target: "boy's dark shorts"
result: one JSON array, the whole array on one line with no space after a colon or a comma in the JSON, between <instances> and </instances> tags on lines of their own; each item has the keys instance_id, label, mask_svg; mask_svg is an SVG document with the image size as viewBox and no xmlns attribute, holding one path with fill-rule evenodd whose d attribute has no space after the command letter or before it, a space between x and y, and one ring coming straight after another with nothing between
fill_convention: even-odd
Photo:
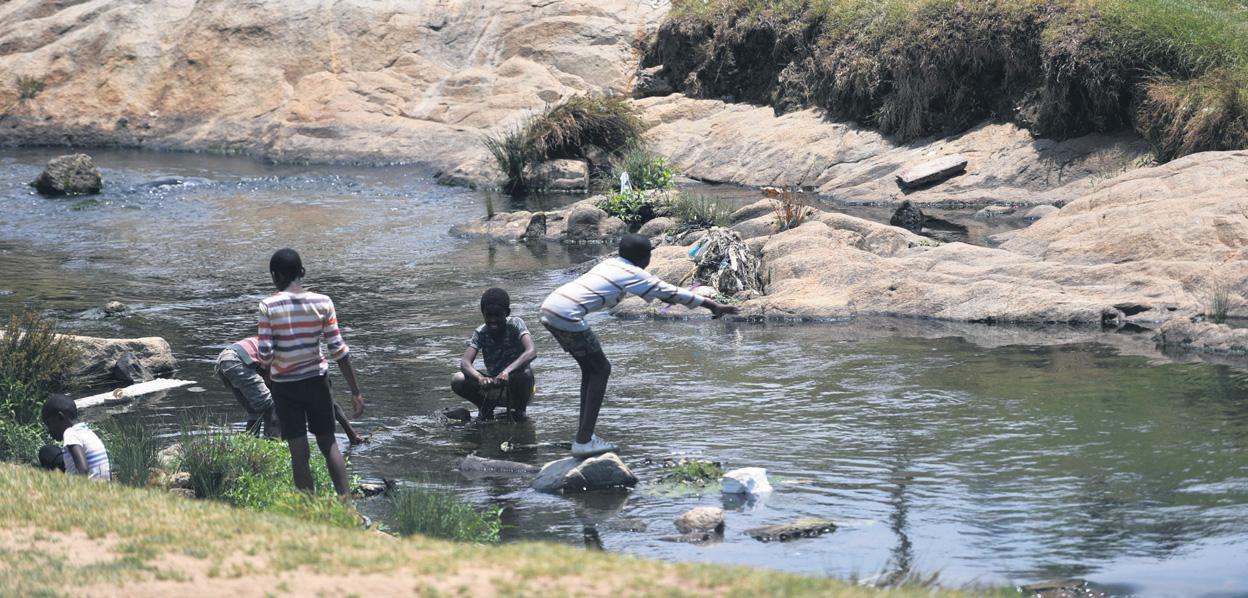
<instances>
[{"instance_id":1,"label":"boy's dark shorts","mask_svg":"<svg viewBox=\"0 0 1248 598\"><path fill-rule=\"evenodd\" d=\"M549 325L543 317L542 323L565 351L575 357L584 357L594 353L602 353L602 348L598 339L592 329L578 332L571 332L558 329Z\"/></svg>"},{"instance_id":2,"label":"boy's dark shorts","mask_svg":"<svg viewBox=\"0 0 1248 598\"><path fill-rule=\"evenodd\" d=\"M272 382L272 394L283 440L303 438L310 432L315 436L333 435L336 424L328 374L291 382Z\"/></svg>"}]
</instances>

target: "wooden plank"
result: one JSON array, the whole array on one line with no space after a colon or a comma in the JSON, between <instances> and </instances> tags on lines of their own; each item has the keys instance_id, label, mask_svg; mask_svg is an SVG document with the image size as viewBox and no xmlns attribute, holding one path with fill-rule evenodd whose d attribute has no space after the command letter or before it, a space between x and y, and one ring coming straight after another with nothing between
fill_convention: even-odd
<instances>
[{"instance_id":1,"label":"wooden plank","mask_svg":"<svg viewBox=\"0 0 1248 598\"><path fill-rule=\"evenodd\" d=\"M194 384L195 381L171 379L157 379L106 392L75 400L76 406L80 409L98 406L119 404L128 402L136 397Z\"/></svg>"},{"instance_id":2,"label":"wooden plank","mask_svg":"<svg viewBox=\"0 0 1248 598\"><path fill-rule=\"evenodd\" d=\"M965 171L968 161L965 157L959 154L954 154L905 168L896 175L897 182L903 187L912 188L942 181Z\"/></svg>"}]
</instances>

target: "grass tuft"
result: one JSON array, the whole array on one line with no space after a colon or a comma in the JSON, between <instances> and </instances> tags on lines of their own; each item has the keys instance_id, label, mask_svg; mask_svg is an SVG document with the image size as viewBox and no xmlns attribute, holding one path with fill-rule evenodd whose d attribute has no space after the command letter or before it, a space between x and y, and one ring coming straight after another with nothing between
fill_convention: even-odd
<instances>
[{"instance_id":1,"label":"grass tuft","mask_svg":"<svg viewBox=\"0 0 1248 598\"><path fill-rule=\"evenodd\" d=\"M34 99L43 91L45 85L43 80L35 77L19 75L16 80L16 85L18 92L18 99L23 102Z\"/></svg>"},{"instance_id":2,"label":"grass tuft","mask_svg":"<svg viewBox=\"0 0 1248 598\"><path fill-rule=\"evenodd\" d=\"M773 213L778 232L786 231L801 225L807 218L813 214L814 210L803 202L801 191L788 187L767 189L767 194L772 200Z\"/></svg>"},{"instance_id":3,"label":"grass tuft","mask_svg":"<svg viewBox=\"0 0 1248 598\"><path fill-rule=\"evenodd\" d=\"M613 160L607 187L614 190L619 190L619 182L624 173L628 173L631 188L641 190L664 190L672 188L676 171L668 162L666 158L648 150L642 145L634 144L622 152Z\"/></svg>"},{"instance_id":4,"label":"grass tuft","mask_svg":"<svg viewBox=\"0 0 1248 598\"><path fill-rule=\"evenodd\" d=\"M1211 321L1218 324L1222 324L1226 322L1231 303L1231 285L1223 283L1215 285L1211 291L1208 303L1206 309L1206 317Z\"/></svg>"},{"instance_id":5,"label":"grass tuft","mask_svg":"<svg viewBox=\"0 0 1248 598\"><path fill-rule=\"evenodd\" d=\"M463 502L448 489L408 488L391 495L397 531L402 535L420 534L425 536L472 543L496 543L500 540L502 507L480 512Z\"/></svg>"},{"instance_id":6,"label":"grass tuft","mask_svg":"<svg viewBox=\"0 0 1248 598\"><path fill-rule=\"evenodd\" d=\"M724 203L714 198L702 195L688 195L682 194L672 203L671 212L673 217L682 228L689 229L700 229L718 226L727 226L732 210Z\"/></svg>"},{"instance_id":7,"label":"grass tuft","mask_svg":"<svg viewBox=\"0 0 1248 598\"><path fill-rule=\"evenodd\" d=\"M48 393L73 386L79 355L77 348L55 331L54 324L30 309L11 316L0 337L0 419L19 424L39 424L42 405Z\"/></svg>"},{"instance_id":8,"label":"grass tuft","mask_svg":"<svg viewBox=\"0 0 1248 598\"><path fill-rule=\"evenodd\" d=\"M156 466L158 453L160 449L160 441L151 428L147 426L139 419L131 417L114 417L99 424L99 430L108 453L112 478L113 480L132 487L142 487L147 484L152 469Z\"/></svg>"}]
</instances>

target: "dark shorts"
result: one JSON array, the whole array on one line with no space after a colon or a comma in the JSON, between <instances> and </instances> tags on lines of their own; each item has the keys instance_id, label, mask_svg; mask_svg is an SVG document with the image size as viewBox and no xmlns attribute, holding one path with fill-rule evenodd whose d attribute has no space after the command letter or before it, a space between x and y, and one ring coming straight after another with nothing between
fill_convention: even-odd
<instances>
[{"instance_id":1,"label":"dark shorts","mask_svg":"<svg viewBox=\"0 0 1248 598\"><path fill-rule=\"evenodd\" d=\"M306 437L309 432L315 436L332 435L336 425L328 375L324 375L292 382L273 382L272 387L272 394L283 440Z\"/></svg>"},{"instance_id":2,"label":"dark shorts","mask_svg":"<svg viewBox=\"0 0 1248 598\"><path fill-rule=\"evenodd\" d=\"M542 323L564 350L574 357L584 357L594 353L602 353L602 348L598 339L592 330L588 330L577 332L571 332L552 327L543 318Z\"/></svg>"}]
</instances>

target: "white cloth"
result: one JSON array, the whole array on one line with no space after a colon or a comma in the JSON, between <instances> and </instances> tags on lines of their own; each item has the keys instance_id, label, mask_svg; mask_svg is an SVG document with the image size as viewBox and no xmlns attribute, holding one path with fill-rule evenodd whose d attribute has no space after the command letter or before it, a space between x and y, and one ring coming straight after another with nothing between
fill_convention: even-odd
<instances>
[{"instance_id":1,"label":"white cloth","mask_svg":"<svg viewBox=\"0 0 1248 598\"><path fill-rule=\"evenodd\" d=\"M704 299L688 290L665 282L623 258L616 257L604 261L573 281L558 288L546 298L541 307L544 322L557 329L569 332L580 332L590 329L583 317L593 312L614 307L628 294L636 295L647 301L656 299L666 302L694 307L702 305Z\"/></svg>"},{"instance_id":2,"label":"white cloth","mask_svg":"<svg viewBox=\"0 0 1248 598\"><path fill-rule=\"evenodd\" d=\"M64 432L63 439L64 446L63 454L66 472L72 474L79 473L69 448L74 445L80 445L83 449L87 466L87 475L89 479L104 480L111 480L111 473L108 455L104 445L98 436L83 423L79 422Z\"/></svg>"}]
</instances>

